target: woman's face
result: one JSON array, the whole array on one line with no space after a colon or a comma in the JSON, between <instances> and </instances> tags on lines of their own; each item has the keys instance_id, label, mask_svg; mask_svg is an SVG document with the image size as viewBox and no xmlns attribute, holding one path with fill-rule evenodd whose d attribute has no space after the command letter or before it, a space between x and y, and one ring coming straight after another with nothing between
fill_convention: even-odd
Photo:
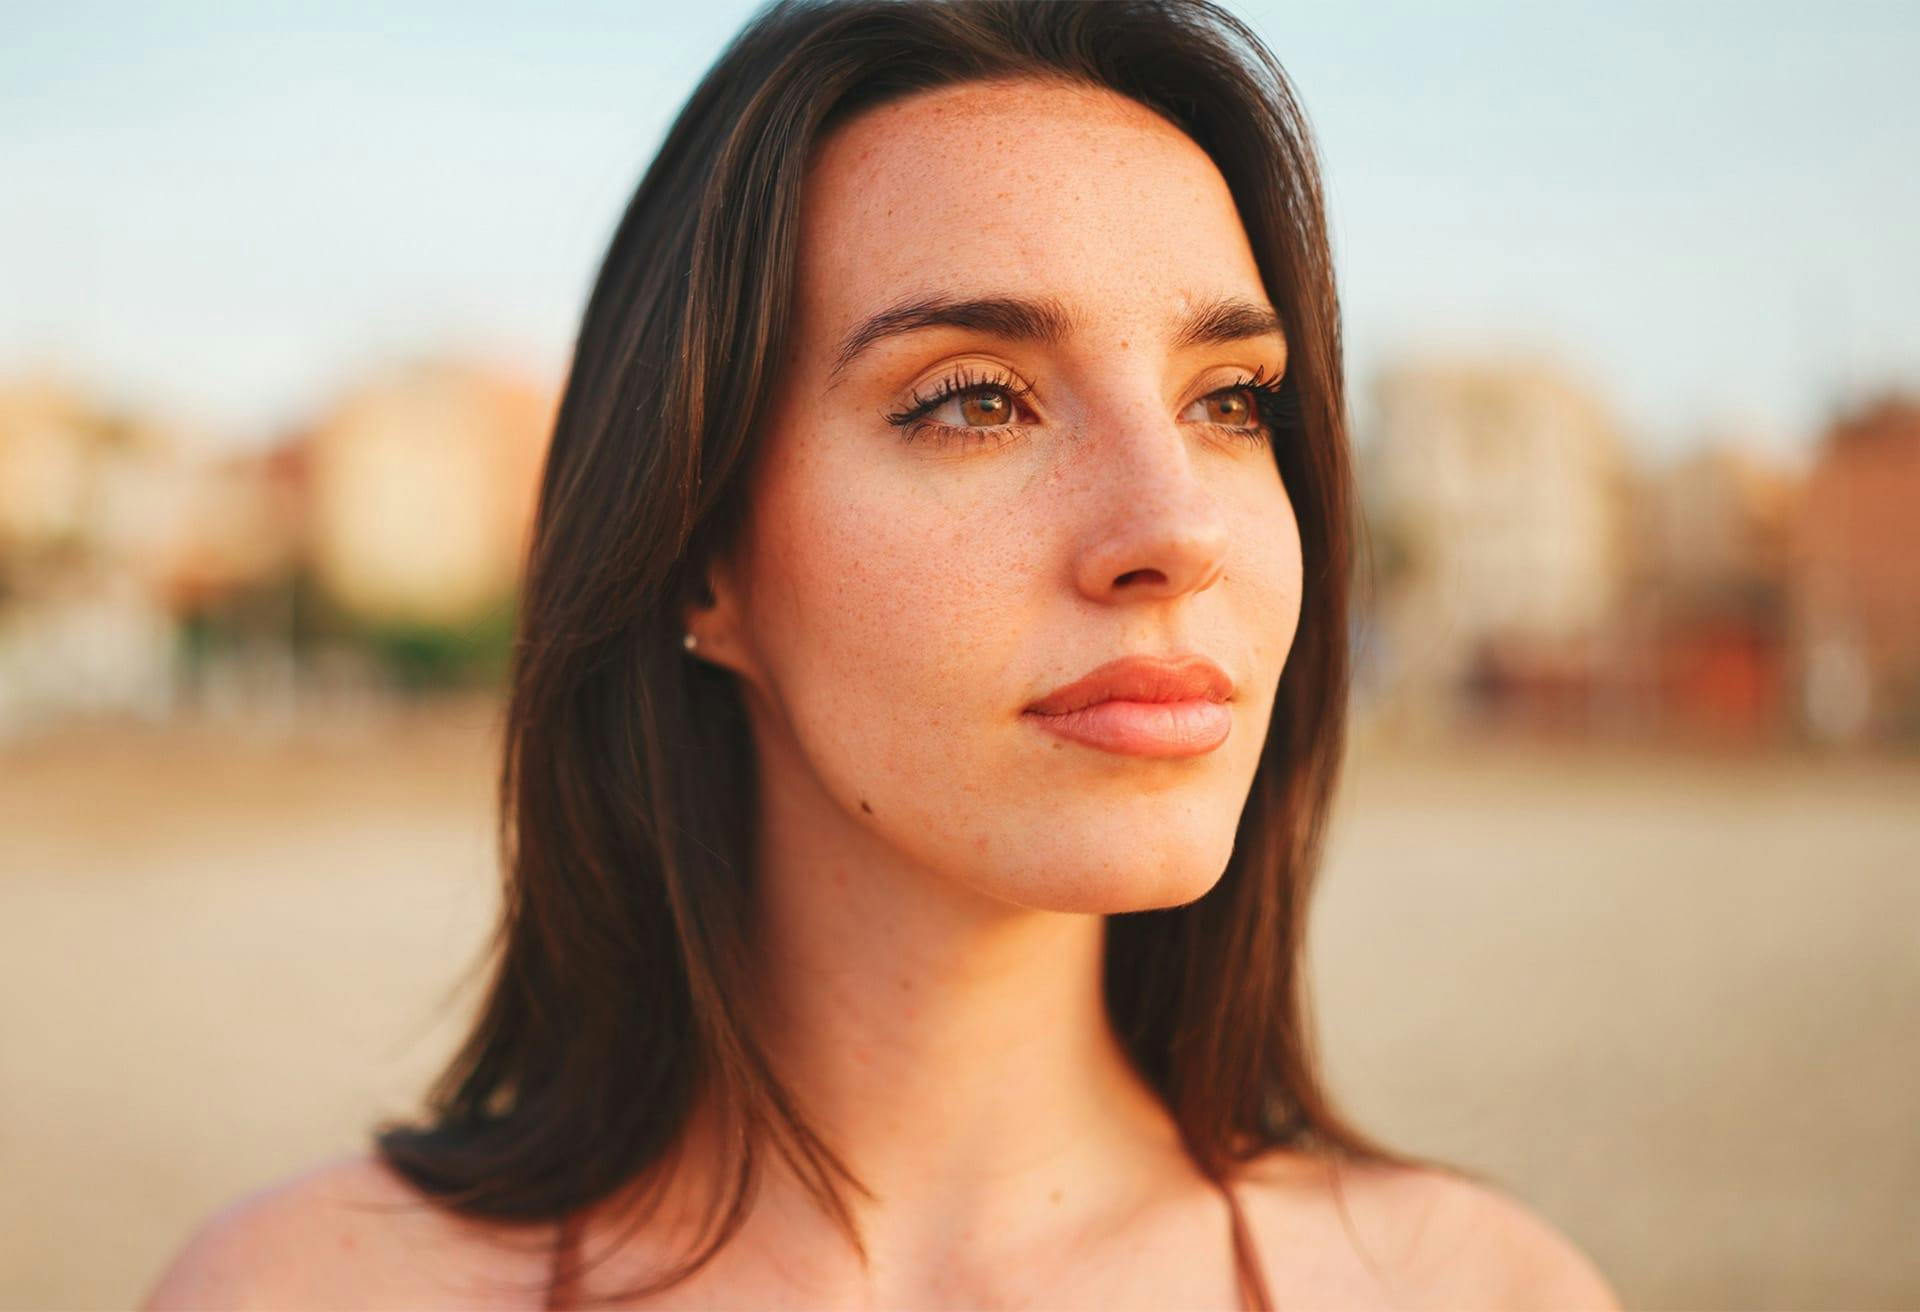
<instances>
[{"instance_id":1,"label":"woman's face","mask_svg":"<svg viewBox=\"0 0 1920 1312\"><path fill-rule=\"evenodd\" d=\"M1114 93L1028 80L944 88L865 112L822 142L805 181L795 327L755 469L748 522L737 551L714 569L715 606L691 620L705 655L741 675L764 780L783 816L801 808L806 826L1013 904L1059 910L1114 912L1183 904L1205 893L1225 869L1300 611L1299 531L1248 381L1277 382L1287 351L1226 183L1205 152L1163 119ZM1217 664L1232 686L1111 689L1108 706L1050 720L1029 709L1054 690L1119 657L1200 657Z\"/></svg>"}]
</instances>

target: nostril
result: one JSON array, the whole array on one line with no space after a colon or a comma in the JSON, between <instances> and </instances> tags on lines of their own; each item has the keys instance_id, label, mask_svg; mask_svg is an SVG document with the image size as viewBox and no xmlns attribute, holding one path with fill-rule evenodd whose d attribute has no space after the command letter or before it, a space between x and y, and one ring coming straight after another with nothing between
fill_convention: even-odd
<instances>
[{"instance_id":1,"label":"nostril","mask_svg":"<svg viewBox=\"0 0 1920 1312\"><path fill-rule=\"evenodd\" d=\"M1139 569L1126 572L1116 578L1116 585L1125 585L1142 576L1147 576L1150 580L1165 584L1166 578L1162 572L1154 569Z\"/></svg>"}]
</instances>

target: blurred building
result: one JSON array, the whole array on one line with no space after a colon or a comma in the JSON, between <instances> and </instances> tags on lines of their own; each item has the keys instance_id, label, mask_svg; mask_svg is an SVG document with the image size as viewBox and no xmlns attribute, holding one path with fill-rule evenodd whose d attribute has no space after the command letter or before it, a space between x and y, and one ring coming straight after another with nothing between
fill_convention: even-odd
<instances>
[{"instance_id":1,"label":"blurred building","mask_svg":"<svg viewBox=\"0 0 1920 1312\"><path fill-rule=\"evenodd\" d=\"M143 571L176 618L224 606L248 590L281 585L298 566L306 509L304 470L298 451L278 448L202 454L178 465L181 487L167 508L171 515Z\"/></svg>"},{"instance_id":2,"label":"blurred building","mask_svg":"<svg viewBox=\"0 0 1920 1312\"><path fill-rule=\"evenodd\" d=\"M397 372L351 393L308 430L274 446L237 449L153 418L116 411L75 387L44 379L0 385L0 733L82 712L131 713L156 719L187 705L253 716L290 713L297 696L375 693L392 673L415 687L450 671L477 668L503 643L553 412L550 393L507 374L442 362Z\"/></svg>"},{"instance_id":3,"label":"blurred building","mask_svg":"<svg viewBox=\"0 0 1920 1312\"><path fill-rule=\"evenodd\" d=\"M85 536L92 471L99 449L109 438L107 421L76 391L51 380L27 380L0 386L0 562L14 579L34 561L63 552Z\"/></svg>"},{"instance_id":4,"label":"blurred building","mask_svg":"<svg viewBox=\"0 0 1920 1312\"><path fill-rule=\"evenodd\" d=\"M1758 454L1758 444L1724 437L1639 479L1633 507L1633 578L1622 634L1640 647L1627 653L1650 681L1648 709L1663 732L1702 734L1751 742L1783 734L1795 719L1790 694L1787 583L1789 534L1798 511L1801 478Z\"/></svg>"},{"instance_id":5,"label":"blurred building","mask_svg":"<svg viewBox=\"0 0 1920 1312\"><path fill-rule=\"evenodd\" d=\"M166 714L172 704L176 655L171 618L151 584L152 553L165 541L169 506L184 490L174 456L177 435L102 407L75 387L42 378L0 385L0 734L73 712L130 712L152 717Z\"/></svg>"},{"instance_id":6,"label":"blurred building","mask_svg":"<svg viewBox=\"0 0 1920 1312\"><path fill-rule=\"evenodd\" d=\"M1627 575L1626 537L1627 467L1616 424L1598 397L1550 367L1517 363L1429 361L1391 367L1375 383L1375 428L1361 455L1361 479L1377 569L1371 657L1394 717L1410 723L1494 703L1522 705L1548 717L1585 717L1590 711L1591 668L1604 659Z\"/></svg>"},{"instance_id":7,"label":"blurred building","mask_svg":"<svg viewBox=\"0 0 1920 1312\"><path fill-rule=\"evenodd\" d=\"M1750 604L1756 594L1769 598L1784 585L1791 529L1799 507L1802 476L1761 456L1756 445L1722 437L1647 475L1635 497L1635 549L1647 583L1658 589L1671 604L1683 607Z\"/></svg>"},{"instance_id":8,"label":"blurred building","mask_svg":"<svg viewBox=\"0 0 1920 1312\"><path fill-rule=\"evenodd\" d=\"M1920 399L1890 395L1837 419L1823 437L1793 534L1791 570L1793 626L1799 680L1808 726L1817 737L1842 741L1870 737L1920 741L1920 510Z\"/></svg>"},{"instance_id":9,"label":"blurred building","mask_svg":"<svg viewBox=\"0 0 1920 1312\"><path fill-rule=\"evenodd\" d=\"M460 623L511 596L517 582L555 402L549 392L522 379L473 367L439 362L398 372L349 395L302 437L309 499L308 550L320 587L345 609L368 621L430 625Z\"/></svg>"}]
</instances>

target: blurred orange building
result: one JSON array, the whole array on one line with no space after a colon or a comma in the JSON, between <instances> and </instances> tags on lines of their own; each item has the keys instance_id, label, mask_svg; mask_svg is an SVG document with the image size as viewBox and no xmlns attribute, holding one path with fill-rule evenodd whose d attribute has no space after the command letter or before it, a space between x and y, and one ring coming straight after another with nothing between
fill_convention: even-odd
<instances>
[{"instance_id":1,"label":"blurred orange building","mask_svg":"<svg viewBox=\"0 0 1920 1312\"><path fill-rule=\"evenodd\" d=\"M553 394L521 378L468 366L437 362L402 371L352 392L302 437L308 500L307 549L320 586L343 607L366 620L421 624L458 624L510 597L517 583L554 408Z\"/></svg>"},{"instance_id":2,"label":"blurred orange building","mask_svg":"<svg viewBox=\"0 0 1920 1312\"><path fill-rule=\"evenodd\" d=\"M1793 627L1807 724L1817 737L1839 741L1871 737L1920 741L1920 508L1920 399L1889 395L1836 419L1823 438L1793 535L1791 572Z\"/></svg>"}]
</instances>

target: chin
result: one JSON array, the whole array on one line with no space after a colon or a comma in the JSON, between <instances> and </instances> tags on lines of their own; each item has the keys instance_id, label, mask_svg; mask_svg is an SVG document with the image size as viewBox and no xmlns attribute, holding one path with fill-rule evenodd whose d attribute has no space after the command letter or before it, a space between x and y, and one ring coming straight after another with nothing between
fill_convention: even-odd
<instances>
[{"instance_id":1,"label":"chin","mask_svg":"<svg viewBox=\"0 0 1920 1312\"><path fill-rule=\"evenodd\" d=\"M999 898L1035 909L1105 915L1183 906L1204 896L1220 881L1232 852L1233 838L1230 830L1223 841L1211 832L1196 835L1171 827L1150 843L1118 843L1072 844L1057 852L1030 854L1035 858L1014 869L1001 870L988 891Z\"/></svg>"}]
</instances>

